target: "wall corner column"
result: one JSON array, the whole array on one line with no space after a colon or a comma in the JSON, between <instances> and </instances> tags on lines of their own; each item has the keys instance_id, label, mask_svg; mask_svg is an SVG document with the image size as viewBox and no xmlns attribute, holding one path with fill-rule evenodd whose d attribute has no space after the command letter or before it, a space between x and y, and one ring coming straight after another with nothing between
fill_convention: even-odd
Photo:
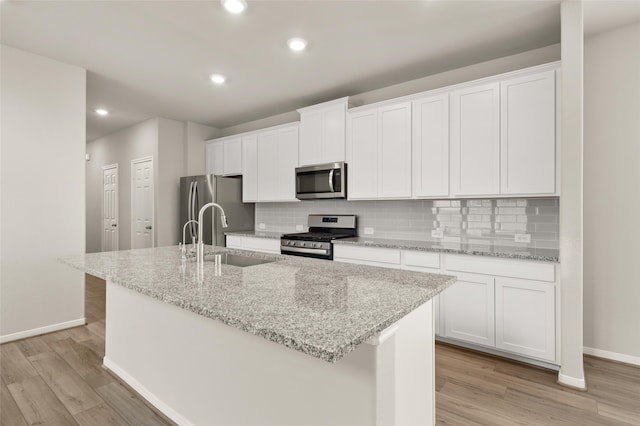
<instances>
[{"instance_id":1,"label":"wall corner column","mask_svg":"<svg viewBox=\"0 0 640 426\"><path fill-rule=\"evenodd\" d=\"M561 303L561 367L558 378L560 384L580 389L586 389L583 362L583 47L584 43L583 28L583 1L566 0L561 3L561 57L562 61L561 84L561 188L560 217L561 287L560 299Z\"/></svg>"}]
</instances>

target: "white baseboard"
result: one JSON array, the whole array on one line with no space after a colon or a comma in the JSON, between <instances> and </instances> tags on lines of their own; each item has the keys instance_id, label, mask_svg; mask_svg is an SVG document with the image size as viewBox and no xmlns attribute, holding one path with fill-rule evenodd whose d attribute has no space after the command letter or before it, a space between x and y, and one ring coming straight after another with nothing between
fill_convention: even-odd
<instances>
[{"instance_id":1,"label":"white baseboard","mask_svg":"<svg viewBox=\"0 0 640 426\"><path fill-rule=\"evenodd\" d=\"M151 392L124 370L107 358L108 357L103 357L103 365L114 374L129 386L137 392L158 410L177 424L183 426L196 426L181 415Z\"/></svg>"},{"instance_id":2,"label":"white baseboard","mask_svg":"<svg viewBox=\"0 0 640 426\"><path fill-rule=\"evenodd\" d=\"M589 355L611 360L625 363L640 366L640 357L633 356L624 354L607 351L600 349L593 348L587 347L583 347L583 353Z\"/></svg>"},{"instance_id":3,"label":"white baseboard","mask_svg":"<svg viewBox=\"0 0 640 426\"><path fill-rule=\"evenodd\" d=\"M10 334L6 335L0 336L0 344L31 337L79 326L82 326L86 324L86 318L83 317L78 319L61 323L51 325L28 330Z\"/></svg>"},{"instance_id":4,"label":"white baseboard","mask_svg":"<svg viewBox=\"0 0 640 426\"><path fill-rule=\"evenodd\" d=\"M586 389L586 382L584 378L576 378L559 373L558 376L558 382L561 384L577 389Z\"/></svg>"}]
</instances>

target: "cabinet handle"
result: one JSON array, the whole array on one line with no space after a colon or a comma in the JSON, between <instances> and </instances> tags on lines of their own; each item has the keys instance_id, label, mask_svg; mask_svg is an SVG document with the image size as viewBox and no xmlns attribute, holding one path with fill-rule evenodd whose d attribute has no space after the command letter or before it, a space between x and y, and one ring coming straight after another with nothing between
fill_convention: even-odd
<instances>
[{"instance_id":1,"label":"cabinet handle","mask_svg":"<svg viewBox=\"0 0 640 426\"><path fill-rule=\"evenodd\" d=\"M152 229L152 226L146 226L145 229L150 230Z\"/></svg>"}]
</instances>

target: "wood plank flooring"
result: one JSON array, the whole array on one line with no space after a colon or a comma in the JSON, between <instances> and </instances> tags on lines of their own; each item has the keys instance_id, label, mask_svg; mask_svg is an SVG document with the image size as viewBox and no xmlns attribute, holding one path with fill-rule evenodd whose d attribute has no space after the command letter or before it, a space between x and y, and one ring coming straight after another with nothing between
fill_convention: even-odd
<instances>
[{"instance_id":1,"label":"wood plank flooring","mask_svg":"<svg viewBox=\"0 0 640 426\"><path fill-rule=\"evenodd\" d=\"M476 352L438 343L436 347L436 408L438 425L635 425L640 426L640 368L585 356L585 371L588 387L585 393L557 385L557 373ZM0 422L1 426L26 425L174 425L169 420L147 405L146 401L103 369L105 313L105 282L87 274L86 283L86 316L89 325L0 345Z\"/></svg>"},{"instance_id":2,"label":"wood plank flooring","mask_svg":"<svg viewBox=\"0 0 640 426\"><path fill-rule=\"evenodd\" d=\"M0 425L75 425L108 426L174 425L175 424L153 409L136 393L121 383L101 366L104 353L105 303L105 281L86 275L85 307L88 325L0 345L0 381L1 388Z\"/></svg>"}]
</instances>

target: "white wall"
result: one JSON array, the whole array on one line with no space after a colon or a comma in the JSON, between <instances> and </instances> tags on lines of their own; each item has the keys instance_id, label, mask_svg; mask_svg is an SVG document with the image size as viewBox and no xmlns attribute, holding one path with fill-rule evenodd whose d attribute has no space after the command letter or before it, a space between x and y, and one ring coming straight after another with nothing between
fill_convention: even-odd
<instances>
[{"instance_id":1,"label":"white wall","mask_svg":"<svg viewBox=\"0 0 640 426\"><path fill-rule=\"evenodd\" d=\"M184 176L188 176L200 175L206 173L206 146L205 141L218 137L220 131L215 128L191 122L186 122L185 152Z\"/></svg>"},{"instance_id":2,"label":"white wall","mask_svg":"<svg viewBox=\"0 0 640 426\"><path fill-rule=\"evenodd\" d=\"M640 219L640 22L590 37L585 40L585 79L584 98L585 102L584 155L585 172L584 183L584 240L584 338L585 352L640 364L640 270L637 265L640 258Z\"/></svg>"},{"instance_id":3,"label":"white wall","mask_svg":"<svg viewBox=\"0 0 640 426\"><path fill-rule=\"evenodd\" d=\"M86 249L88 253L101 251L102 212L102 167L111 164L119 164L119 220L118 225L119 249L129 249L131 245L131 160L150 156L154 158L154 167L157 168L158 130L159 126L157 117L146 121L95 140L86 144L86 152L91 155L91 160L86 165ZM156 183L156 193L159 188Z\"/></svg>"},{"instance_id":4,"label":"white wall","mask_svg":"<svg viewBox=\"0 0 640 426\"><path fill-rule=\"evenodd\" d=\"M179 200L180 193L179 178L184 175L185 153L185 136L186 126L184 122L158 118L158 156L155 165L156 183L156 212L155 216L156 238L155 246L177 245L181 237L180 233Z\"/></svg>"},{"instance_id":5,"label":"white wall","mask_svg":"<svg viewBox=\"0 0 640 426\"><path fill-rule=\"evenodd\" d=\"M560 60L560 45L557 44L464 67L428 76L414 80L359 94L349 94L349 103L353 106L358 106L386 100L473 80ZM285 113L222 129L217 137L227 136L260 129L299 120L299 114L295 111Z\"/></svg>"},{"instance_id":6,"label":"white wall","mask_svg":"<svg viewBox=\"0 0 640 426\"><path fill-rule=\"evenodd\" d=\"M0 306L0 341L7 341L55 330L84 324L84 274L55 261L58 256L84 253L85 247L85 222L84 163L85 137L86 73L84 69L68 65L6 46L1 47L1 148L0 152L1 174L1 206L0 231L1 235Z\"/></svg>"}]
</instances>

